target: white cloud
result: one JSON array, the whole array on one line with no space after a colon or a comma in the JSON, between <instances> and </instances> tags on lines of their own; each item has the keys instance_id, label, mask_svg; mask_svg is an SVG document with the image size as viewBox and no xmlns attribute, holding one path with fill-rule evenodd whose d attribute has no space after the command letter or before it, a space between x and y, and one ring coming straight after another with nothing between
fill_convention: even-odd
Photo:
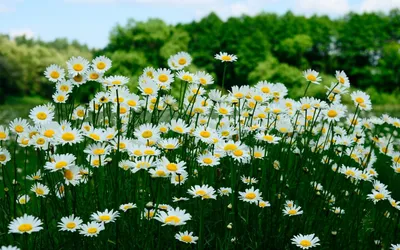
<instances>
[{"instance_id":1,"label":"white cloud","mask_svg":"<svg viewBox=\"0 0 400 250\"><path fill-rule=\"evenodd\" d=\"M320 14L337 15L343 15L349 11L350 11L350 5L348 0L296 0L295 3L295 8L293 11L305 14L312 14L316 13ZM380 0L383 1L385 0Z\"/></svg>"},{"instance_id":2,"label":"white cloud","mask_svg":"<svg viewBox=\"0 0 400 250\"><path fill-rule=\"evenodd\" d=\"M361 8L360 8L362 12L382 11L388 11L394 8L400 8L400 0L364 0L361 4Z\"/></svg>"},{"instance_id":3,"label":"white cloud","mask_svg":"<svg viewBox=\"0 0 400 250\"><path fill-rule=\"evenodd\" d=\"M25 35L26 38L30 39L35 37L35 33L30 29L26 28L24 29L13 29L9 31L9 34L11 38L15 38L16 37Z\"/></svg>"},{"instance_id":4,"label":"white cloud","mask_svg":"<svg viewBox=\"0 0 400 250\"><path fill-rule=\"evenodd\" d=\"M169 5L175 5L179 4L180 6L185 5L205 5L210 4L216 2L220 2L221 0L216 1L214 0L64 0L65 2L70 3L82 3L97 4L101 4L122 3L143 4L148 4ZM170 6L171 8L176 6Z\"/></svg>"}]
</instances>

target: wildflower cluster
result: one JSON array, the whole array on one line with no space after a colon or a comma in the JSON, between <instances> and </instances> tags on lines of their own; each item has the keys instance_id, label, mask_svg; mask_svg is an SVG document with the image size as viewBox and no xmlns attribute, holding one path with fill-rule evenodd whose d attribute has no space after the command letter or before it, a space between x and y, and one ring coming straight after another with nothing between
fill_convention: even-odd
<instances>
[{"instance_id":1,"label":"wildflower cluster","mask_svg":"<svg viewBox=\"0 0 400 250\"><path fill-rule=\"evenodd\" d=\"M79 249L88 247L131 246L147 249L186 243L197 244L198 249L247 247L252 248L282 248L291 244L303 249L319 246L337 248L368 246L375 244L389 246L398 234L400 203L391 192L400 169L400 154L397 135L400 120L389 116L362 118L364 112L372 109L370 98L365 92L350 90L350 80L343 71L336 71L336 81L327 87L325 100L307 96L308 89L314 84L321 84L321 76L314 70L303 71L307 86L303 97L298 100L287 98L288 90L284 84L261 81L253 86L234 86L228 91L215 88L213 75L203 71L191 72L185 70L193 60L187 52L180 52L168 58L168 68L145 68L133 93L126 85L132 80L123 76L106 74L113 64L105 55L97 57L91 61L81 57L74 57L69 60L65 69L57 65L49 65L44 74L55 86L53 102L33 108L29 114L29 120L17 118L7 126L0 126L0 160L4 190L4 219L0 224L0 228L14 234L31 234L40 236L24 238L6 237L3 242L29 247L29 243L40 242L40 247L59 248L65 244ZM79 103L74 97L84 83L99 89L86 104ZM224 63L225 69L237 60L237 56L222 52L214 57ZM353 114L340 100L349 93L355 109ZM69 236L81 237L71 242ZM391 163L390 174L387 165L389 159ZM352 239L357 233L359 242ZM86 237L97 238L90 242Z\"/></svg>"}]
</instances>

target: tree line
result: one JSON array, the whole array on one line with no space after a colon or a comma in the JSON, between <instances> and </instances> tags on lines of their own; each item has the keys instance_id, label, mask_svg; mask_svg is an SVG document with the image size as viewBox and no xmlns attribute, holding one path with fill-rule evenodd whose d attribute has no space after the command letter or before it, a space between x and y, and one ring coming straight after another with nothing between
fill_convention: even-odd
<instances>
[{"instance_id":1,"label":"tree line","mask_svg":"<svg viewBox=\"0 0 400 250\"><path fill-rule=\"evenodd\" d=\"M282 15L270 13L261 13L255 16L232 17L225 21L221 20L216 14L212 13L198 21L183 24L169 25L159 19L153 19L143 22L130 19L123 25L117 25L111 30L107 47L96 51L75 41L69 42L66 38L48 42L20 37L13 40L4 35L0 37L0 96L3 101L5 95L37 95L49 98L53 89L43 75L44 68L53 62L65 67L65 61L72 55L82 55L89 59L97 55L103 54L111 58L113 62L112 74L119 74L131 77L130 86L135 86L143 68L147 66L160 67L167 67L167 60L170 55L180 51L188 51L194 60L190 70L205 70L212 73L219 83L223 73L223 65L218 61L214 60L213 55L221 51L237 54L239 60L228 67L226 78L227 87L240 84L254 84L260 80L285 83L291 90L290 95L296 96L297 91L304 83L301 74L302 70L312 68L322 73L325 83L329 85L336 70L343 70L349 75L352 86L365 90L382 102L380 93L388 94L399 93L400 85L400 9L395 9L387 13L349 13L340 18L333 19L326 16L317 16L305 17L288 12ZM323 87L316 89L316 95L323 95ZM398 102L395 98L387 101Z\"/></svg>"}]
</instances>

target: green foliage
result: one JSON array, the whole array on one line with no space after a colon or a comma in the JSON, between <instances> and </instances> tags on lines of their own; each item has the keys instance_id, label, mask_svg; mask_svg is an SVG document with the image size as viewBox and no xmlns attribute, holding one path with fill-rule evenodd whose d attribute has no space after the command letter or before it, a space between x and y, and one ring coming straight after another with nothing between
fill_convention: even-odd
<instances>
[{"instance_id":1,"label":"green foliage","mask_svg":"<svg viewBox=\"0 0 400 250\"><path fill-rule=\"evenodd\" d=\"M51 85L43 76L43 69L53 62L64 66L63 62L70 56L80 54L88 58L98 55L104 54L111 58L115 66L110 73L131 77L130 87L136 85L138 77L145 66L167 67L167 60L170 55L180 51L188 51L193 57L193 68L215 73L216 83L221 85L224 65L212 57L221 50L237 55L239 60L227 68L225 85L229 89L231 85L255 83L259 80L277 81L299 88L304 84L300 72L310 67L326 75L333 75L336 70L343 70L349 75L352 86L364 90L373 87L379 92L390 92L400 89L400 16L400 10L396 9L387 14L379 13L350 13L341 18L331 19L327 16L297 16L290 12L280 15L269 13L262 13L253 17L244 15L223 21L213 12L200 20L185 24L169 25L159 19L150 19L144 22L129 19L125 25L116 25L111 31L108 45L103 50L93 51L75 41L70 42L63 37L50 42L46 42L19 37L12 41L6 36L0 36L0 96L10 93L17 95L40 95L48 98L52 90ZM398 98L391 94L388 102L398 103ZM330 85L330 79L325 82Z\"/></svg>"}]
</instances>

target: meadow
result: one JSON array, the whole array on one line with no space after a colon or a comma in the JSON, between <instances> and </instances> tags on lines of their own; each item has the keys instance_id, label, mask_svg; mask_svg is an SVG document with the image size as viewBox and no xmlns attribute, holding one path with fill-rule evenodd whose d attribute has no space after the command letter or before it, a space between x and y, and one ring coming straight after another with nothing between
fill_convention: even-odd
<instances>
[{"instance_id":1,"label":"meadow","mask_svg":"<svg viewBox=\"0 0 400 250\"><path fill-rule=\"evenodd\" d=\"M222 81L218 83L209 72L187 70L194 59L187 52L180 52L168 57L168 68L144 68L134 91L127 89L128 77L108 73L113 66L108 56L97 56L91 61L79 56L72 57L63 65L49 64L43 74L53 86L52 102L41 104L24 111L12 110L13 105L2 109L3 118L11 121L0 127L0 146L1 185L0 198L0 244L3 249L296 249L400 249L400 188L399 119L386 114L376 116L370 96L364 92L350 87L351 77L337 70L330 85L323 85L321 75L313 69L303 71L300 98L289 99L286 83L260 81L254 85L233 86L224 75L241 57L223 52L213 56L223 69ZM89 85L96 90L89 102L80 104L80 89ZM314 88L325 88L324 98L310 96ZM11 114L25 112L27 117L14 119ZM351 100L351 107L341 102L346 98Z\"/></svg>"}]
</instances>

